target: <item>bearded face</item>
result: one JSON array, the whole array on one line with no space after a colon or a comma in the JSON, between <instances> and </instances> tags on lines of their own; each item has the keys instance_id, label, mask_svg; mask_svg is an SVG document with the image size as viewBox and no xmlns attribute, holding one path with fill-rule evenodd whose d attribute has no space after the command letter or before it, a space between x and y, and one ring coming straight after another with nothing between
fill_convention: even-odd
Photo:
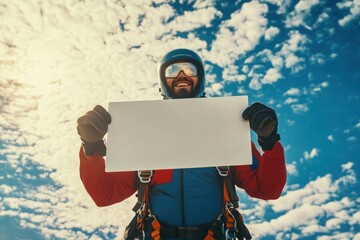
<instances>
[{"instance_id":1,"label":"bearded face","mask_svg":"<svg viewBox=\"0 0 360 240\"><path fill-rule=\"evenodd\" d=\"M175 63L167 67L165 71L166 83L173 96L176 98L185 98L192 97L199 80L197 74L197 69L195 65L191 63L183 62L178 62L180 63Z\"/></svg>"}]
</instances>

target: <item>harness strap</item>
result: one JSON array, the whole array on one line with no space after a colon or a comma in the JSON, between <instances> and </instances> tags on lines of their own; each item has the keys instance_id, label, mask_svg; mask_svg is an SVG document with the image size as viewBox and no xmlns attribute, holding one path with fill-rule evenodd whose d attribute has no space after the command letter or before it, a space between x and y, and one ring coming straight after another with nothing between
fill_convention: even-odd
<instances>
[{"instance_id":1,"label":"harness strap","mask_svg":"<svg viewBox=\"0 0 360 240\"><path fill-rule=\"evenodd\" d=\"M133 208L136 213L136 230L142 232L142 236L144 239L145 224L147 220L151 226L152 230L151 235L153 240L160 240L160 225L159 221L158 221L150 208L148 196L149 186L153 172L151 171L138 171L138 175L140 183L137 195L137 202Z\"/></svg>"},{"instance_id":2,"label":"harness strap","mask_svg":"<svg viewBox=\"0 0 360 240\"><path fill-rule=\"evenodd\" d=\"M204 239L204 237L207 233L210 226L208 223L207 225L193 226L184 227L170 226L166 226L162 225L161 228L161 237L164 238L171 238L192 239Z\"/></svg>"},{"instance_id":3,"label":"harness strap","mask_svg":"<svg viewBox=\"0 0 360 240\"><path fill-rule=\"evenodd\" d=\"M234 231L236 227L236 224L234 216L231 214L231 210L234 209L234 206L231 201L230 197L226 180L227 177L228 179L228 176L224 177L223 181L224 187L223 185L224 203L225 222L226 228L227 230L231 230Z\"/></svg>"},{"instance_id":4,"label":"harness strap","mask_svg":"<svg viewBox=\"0 0 360 240\"><path fill-rule=\"evenodd\" d=\"M229 195L229 201L233 204L235 208L238 208L239 206L239 200L236 194L234 185L233 184L230 178L229 171L229 166L218 166L220 167L216 167L218 171L220 176L222 177L225 182L225 184L224 188L228 189L227 190L227 194Z\"/></svg>"},{"instance_id":5,"label":"harness strap","mask_svg":"<svg viewBox=\"0 0 360 240\"><path fill-rule=\"evenodd\" d=\"M223 210L217 218L212 226L208 231L205 240L212 240L221 239L221 237L217 236L219 233L219 228L215 228L221 220L223 221L225 228L225 239L244 239L249 240L252 238L248 230L243 222L242 215L236 210L239 206L239 200L237 196L235 191L235 187L230 178L229 173L229 166L223 166L221 167L216 167L223 181ZM220 228L220 232L224 229Z\"/></svg>"},{"instance_id":6,"label":"harness strap","mask_svg":"<svg viewBox=\"0 0 360 240\"><path fill-rule=\"evenodd\" d=\"M137 195L138 200L133 209L136 213L136 224L134 231L138 232L137 236L141 239L145 239L145 223L150 224L151 228L152 228L151 235L152 239L157 240L161 240L161 238L175 238L196 239L215 240L223 238L223 229L222 224L223 222L226 228L225 235L226 239L236 239L237 236L240 239L251 239L251 235L243 222L242 215L235 209L239 206L238 201L239 201L235 191L235 186L233 185L229 175L229 166L217 167L219 174L222 178L223 182L223 209L211 226L207 225L188 227L183 227L161 226L150 208L148 196L149 186L153 171L138 171L138 176L140 180L140 183Z\"/></svg>"},{"instance_id":7,"label":"harness strap","mask_svg":"<svg viewBox=\"0 0 360 240\"><path fill-rule=\"evenodd\" d=\"M138 192L136 195L137 197L137 201L135 205L132 210L135 212L137 212L141 207L144 202L144 198L146 186L148 184L140 183L139 187Z\"/></svg>"},{"instance_id":8,"label":"harness strap","mask_svg":"<svg viewBox=\"0 0 360 240\"><path fill-rule=\"evenodd\" d=\"M140 181L139 190L138 188L137 198L138 198L137 202L133 208L132 210L135 212L137 212L140 208L147 200L147 192L145 195L145 191L147 191L147 187L149 182L150 184L153 173L153 171L151 170L149 171L138 171L138 174L137 174Z\"/></svg>"},{"instance_id":9,"label":"harness strap","mask_svg":"<svg viewBox=\"0 0 360 240\"><path fill-rule=\"evenodd\" d=\"M225 186L223 186L227 188L227 193L229 197L229 201L233 204L234 208L238 208L239 206L239 199L237 195L236 196L235 188L231 181L230 176L228 176L224 178Z\"/></svg>"}]
</instances>

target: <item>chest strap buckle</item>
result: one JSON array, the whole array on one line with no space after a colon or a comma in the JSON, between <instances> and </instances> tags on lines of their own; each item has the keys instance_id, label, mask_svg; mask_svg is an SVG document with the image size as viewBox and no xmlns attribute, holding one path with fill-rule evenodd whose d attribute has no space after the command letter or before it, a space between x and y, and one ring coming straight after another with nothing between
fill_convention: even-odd
<instances>
[{"instance_id":1,"label":"chest strap buckle","mask_svg":"<svg viewBox=\"0 0 360 240\"><path fill-rule=\"evenodd\" d=\"M151 179L153 175L153 171L151 170L147 170L143 171L138 171L138 176L141 183L147 183L151 182Z\"/></svg>"},{"instance_id":2,"label":"chest strap buckle","mask_svg":"<svg viewBox=\"0 0 360 240\"><path fill-rule=\"evenodd\" d=\"M216 168L220 176L224 177L228 176L229 170L229 166L217 166Z\"/></svg>"}]
</instances>

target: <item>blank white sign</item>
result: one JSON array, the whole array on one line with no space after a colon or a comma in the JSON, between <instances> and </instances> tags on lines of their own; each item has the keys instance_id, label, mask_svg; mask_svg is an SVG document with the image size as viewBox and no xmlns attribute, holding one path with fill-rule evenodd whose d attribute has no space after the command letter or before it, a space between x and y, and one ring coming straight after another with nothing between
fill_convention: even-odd
<instances>
[{"instance_id":1,"label":"blank white sign","mask_svg":"<svg viewBox=\"0 0 360 240\"><path fill-rule=\"evenodd\" d=\"M201 98L178 99L126 102L109 102L109 111L112 117L107 137L106 172L138 170L147 170L203 167L233 165L248 165L252 163L250 133L249 122L242 119L242 113L248 105L247 95L237 97Z\"/></svg>"}]
</instances>

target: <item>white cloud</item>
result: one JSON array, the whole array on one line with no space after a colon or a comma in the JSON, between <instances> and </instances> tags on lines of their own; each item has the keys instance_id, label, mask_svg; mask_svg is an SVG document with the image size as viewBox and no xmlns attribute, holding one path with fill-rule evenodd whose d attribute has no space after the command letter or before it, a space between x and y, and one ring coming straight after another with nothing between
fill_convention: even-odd
<instances>
[{"instance_id":1,"label":"white cloud","mask_svg":"<svg viewBox=\"0 0 360 240\"><path fill-rule=\"evenodd\" d=\"M255 56L250 57L244 61L247 63L250 63L254 61L254 60L256 56L256 60L259 59L262 63L266 63L270 61L272 66L277 69L279 70L283 67L284 63L284 61L282 57L278 54L274 55L272 51L268 49L264 49L256 54Z\"/></svg>"},{"instance_id":2,"label":"white cloud","mask_svg":"<svg viewBox=\"0 0 360 240\"><path fill-rule=\"evenodd\" d=\"M222 79L225 81L235 81L240 82L246 80L246 75L240 74L238 72L238 67L235 65L231 65L223 70L222 75Z\"/></svg>"},{"instance_id":3,"label":"white cloud","mask_svg":"<svg viewBox=\"0 0 360 240\"><path fill-rule=\"evenodd\" d=\"M352 142L358 141L356 140L358 139L354 136L351 136L347 138L347 141Z\"/></svg>"},{"instance_id":4,"label":"white cloud","mask_svg":"<svg viewBox=\"0 0 360 240\"><path fill-rule=\"evenodd\" d=\"M209 7L205 8L201 8L194 11L185 11L182 15L177 17L167 25L168 29L172 29L181 32L187 32L203 26L208 27L212 26L210 25L211 21L216 17L218 17L222 15L222 14L213 7ZM156 14L158 11L157 9ZM196 16L196 18L193 17Z\"/></svg>"},{"instance_id":5,"label":"white cloud","mask_svg":"<svg viewBox=\"0 0 360 240\"><path fill-rule=\"evenodd\" d=\"M325 9L324 12L323 12L319 15L317 20L316 25L320 25L319 24L327 21L330 17L329 13L326 11L330 11L330 9L328 10L329 9Z\"/></svg>"},{"instance_id":6,"label":"white cloud","mask_svg":"<svg viewBox=\"0 0 360 240\"><path fill-rule=\"evenodd\" d=\"M212 84L209 90L210 91L206 91L211 95L222 95L223 85L220 83L215 83L213 84Z\"/></svg>"},{"instance_id":7,"label":"white cloud","mask_svg":"<svg viewBox=\"0 0 360 240\"><path fill-rule=\"evenodd\" d=\"M297 88L290 88L289 90L284 93L284 95L293 96L299 96L300 94L300 90Z\"/></svg>"},{"instance_id":8,"label":"white cloud","mask_svg":"<svg viewBox=\"0 0 360 240\"><path fill-rule=\"evenodd\" d=\"M230 65L242 55L255 48L255 47L259 42L260 38L264 35L266 30L267 20L264 15L268 12L268 8L266 4L262 4L256 1L251 1L253 2L244 3L240 9L231 14L230 19L223 22L219 31L215 36L215 40L212 44L210 52L206 56L206 58L222 67L225 67Z\"/></svg>"},{"instance_id":9,"label":"white cloud","mask_svg":"<svg viewBox=\"0 0 360 240\"><path fill-rule=\"evenodd\" d=\"M332 53L330 56L331 59L334 59L338 57L338 54L336 53Z\"/></svg>"},{"instance_id":10,"label":"white cloud","mask_svg":"<svg viewBox=\"0 0 360 240\"><path fill-rule=\"evenodd\" d=\"M343 171L344 171L352 169L352 168L354 164L353 162L349 162L345 164L342 164L341 166Z\"/></svg>"},{"instance_id":11,"label":"white cloud","mask_svg":"<svg viewBox=\"0 0 360 240\"><path fill-rule=\"evenodd\" d=\"M325 56L323 54L319 53L317 54L315 54L310 57L310 60L312 64L318 64L323 65L325 62Z\"/></svg>"},{"instance_id":12,"label":"white cloud","mask_svg":"<svg viewBox=\"0 0 360 240\"><path fill-rule=\"evenodd\" d=\"M360 122L356 124L355 127L356 128L360 129Z\"/></svg>"},{"instance_id":13,"label":"white cloud","mask_svg":"<svg viewBox=\"0 0 360 240\"><path fill-rule=\"evenodd\" d=\"M341 27L345 27L347 25L352 21L359 18L360 14L360 3L358 0L354 0L352 1L345 1L338 3L337 2L337 7L342 10L344 10L344 9L350 12L346 16L339 20L338 21L338 22Z\"/></svg>"},{"instance_id":14,"label":"white cloud","mask_svg":"<svg viewBox=\"0 0 360 240\"><path fill-rule=\"evenodd\" d=\"M306 36L302 34L298 31L290 31L289 34L290 38L287 42L285 46L282 47L283 51L288 52L293 52L305 50L304 46L302 45L308 41Z\"/></svg>"},{"instance_id":15,"label":"white cloud","mask_svg":"<svg viewBox=\"0 0 360 240\"><path fill-rule=\"evenodd\" d=\"M311 12L312 8L320 3L320 0L299 0L295 6L294 11L291 12L287 14L287 17L285 22L287 27L290 28L300 26L302 26L308 29L311 29L311 26L307 25L309 24L307 20L311 14Z\"/></svg>"},{"instance_id":16,"label":"white cloud","mask_svg":"<svg viewBox=\"0 0 360 240\"><path fill-rule=\"evenodd\" d=\"M282 76L278 69L274 68L272 68L268 70L267 71L264 77L261 82L264 84L272 84L276 82L281 78L282 78Z\"/></svg>"},{"instance_id":17,"label":"white cloud","mask_svg":"<svg viewBox=\"0 0 360 240\"><path fill-rule=\"evenodd\" d=\"M323 88L325 88L329 86L329 83L325 81L325 82L320 83L320 86Z\"/></svg>"},{"instance_id":18,"label":"white cloud","mask_svg":"<svg viewBox=\"0 0 360 240\"><path fill-rule=\"evenodd\" d=\"M201 9L199 8L213 7L215 3L210 1L202 0L196 0L194 4L194 8Z\"/></svg>"},{"instance_id":19,"label":"white cloud","mask_svg":"<svg viewBox=\"0 0 360 240\"><path fill-rule=\"evenodd\" d=\"M263 236L275 236L279 239L297 239L299 235L293 234L294 230L300 231L300 235L304 237L311 236L315 233L320 233L326 239L326 234L337 229L337 225L350 224L354 227L359 221L360 216L355 202L347 197L341 197L341 190L344 179L355 178L355 173L352 168L352 164L348 163L343 165L347 169L344 175L339 178L334 180L330 174L312 180L303 187L297 186L295 188L289 185L289 190L280 198L274 201L270 201L266 207L278 213L278 217L269 221L255 222L248 225L251 232L255 233L254 237L259 238ZM346 239L352 239L356 233L347 232L349 233L338 233L339 236L346 236ZM246 213L248 215L252 215L254 210ZM349 183L353 186L356 182ZM353 220L355 215L357 220Z\"/></svg>"},{"instance_id":20,"label":"white cloud","mask_svg":"<svg viewBox=\"0 0 360 240\"><path fill-rule=\"evenodd\" d=\"M334 139L333 135L329 135L327 138L329 141L334 142Z\"/></svg>"},{"instance_id":21,"label":"white cloud","mask_svg":"<svg viewBox=\"0 0 360 240\"><path fill-rule=\"evenodd\" d=\"M220 15L218 11L210 6L177 16L169 4L163 3L155 7L148 0L124 3L108 1L93 3L86 1L71 1L65 4L48 1L38 3L26 2L10 2L2 5L7 11L2 11L0 51L1 55L0 87L1 97L0 107L2 111L0 118L1 143L0 156L5 157L7 166L14 170L14 174L5 174L1 176L2 180L28 183L47 180L48 184L24 190L8 184L1 184L0 217L17 217L23 228L35 229L46 238L79 239L92 238L101 238L100 234L107 232L113 233L125 227L133 216L132 207L135 202L135 196L119 204L105 208L97 208L88 195L82 185L78 172L80 140L76 132L76 119L98 103L106 107L109 101L152 99L161 99L158 93L157 64L160 57L168 50L179 47L187 47L198 51L200 56L207 43L190 33L186 39L174 35L174 29L190 32L201 26L210 26L210 22ZM28 173L31 169L42 172L34 175ZM221 92L221 87L214 84L213 89ZM122 29L118 28L120 18Z\"/></svg>"},{"instance_id":22,"label":"white cloud","mask_svg":"<svg viewBox=\"0 0 360 240\"><path fill-rule=\"evenodd\" d=\"M259 78L261 77L258 75L253 75L253 76L249 84L249 88L254 90L258 90L262 88L262 83L261 85Z\"/></svg>"},{"instance_id":23,"label":"white cloud","mask_svg":"<svg viewBox=\"0 0 360 240\"><path fill-rule=\"evenodd\" d=\"M242 70L242 72L247 73L249 72L249 66L247 65L243 65Z\"/></svg>"},{"instance_id":24,"label":"white cloud","mask_svg":"<svg viewBox=\"0 0 360 240\"><path fill-rule=\"evenodd\" d=\"M314 148L309 152L305 151L304 154L304 156L306 160L316 158L314 157L318 156L319 152L319 150L315 148Z\"/></svg>"},{"instance_id":25,"label":"white cloud","mask_svg":"<svg viewBox=\"0 0 360 240\"><path fill-rule=\"evenodd\" d=\"M265 34L265 38L266 40L270 40L274 37L280 32L279 28L273 26L269 27L267 30L266 28Z\"/></svg>"},{"instance_id":26,"label":"white cloud","mask_svg":"<svg viewBox=\"0 0 360 240\"><path fill-rule=\"evenodd\" d=\"M298 171L296 166L296 162L294 160L292 163L286 164L287 173L291 175L293 175L297 176L298 175Z\"/></svg>"},{"instance_id":27,"label":"white cloud","mask_svg":"<svg viewBox=\"0 0 360 240\"><path fill-rule=\"evenodd\" d=\"M289 98L286 99L284 103L284 104L288 104L286 105L298 102L298 99L289 97Z\"/></svg>"},{"instance_id":28,"label":"white cloud","mask_svg":"<svg viewBox=\"0 0 360 240\"><path fill-rule=\"evenodd\" d=\"M306 49L305 45L308 41L307 37L303 34L302 34L298 31L289 31L289 38L282 46L282 47L279 52L276 53L275 56L282 58L286 68L290 69L294 72L297 72L303 69L303 64L305 61L305 59L299 55L306 51Z\"/></svg>"},{"instance_id":29,"label":"white cloud","mask_svg":"<svg viewBox=\"0 0 360 240\"><path fill-rule=\"evenodd\" d=\"M0 187L0 192L1 192L6 195L16 190L17 188L15 186L11 186L3 184L1 184Z\"/></svg>"},{"instance_id":30,"label":"white cloud","mask_svg":"<svg viewBox=\"0 0 360 240\"><path fill-rule=\"evenodd\" d=\"M277 12L278 14L282 14L287 13L290 6L292 2L291 0L265 0L263 1L277 6L278 8Z\"/></svg>"},{"instance_id":31,"label":"white cloud","mask_svg":"<svg viewBox=\"0 0 360 240\"><path fill-rule=\"evenodd\" d=\"M286 57L285 62L285 66L288 68L290 68L299 63L303 62L305 60L301 58L300 58L297 56L293 54L290 54Z\"/></svg>"},{"instance_id":32,"label":"white cloud","mask_svg":"<svg viewBox=\"0 0 360 240\"><path fill-rule=\"evenodd\" d=\"M288 125L289 126L293 126L295 124L295 120L291 120L287 119L286 121Z\"/></svg>"},{"instance_id":33,"label":"white cloud","mask_svg":"<svg viewBox=\"0 0 360 240\"><path fill-rule=\"evenodd\" d=\"M295 114L299 114L307 112L309 109L307 105L305 104L295 104L291 105L291 107L293 111Z\"/></svg>"}]
</instances>

